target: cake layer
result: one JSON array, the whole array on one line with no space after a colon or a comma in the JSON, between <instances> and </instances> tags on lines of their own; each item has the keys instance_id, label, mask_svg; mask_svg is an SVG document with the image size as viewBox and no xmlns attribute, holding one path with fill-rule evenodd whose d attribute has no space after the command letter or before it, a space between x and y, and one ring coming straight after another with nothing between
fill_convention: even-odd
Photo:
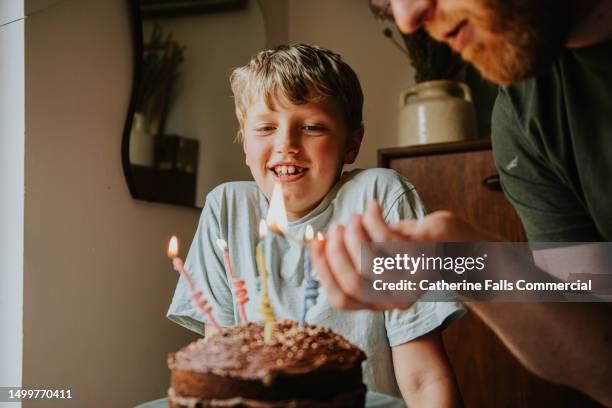
<instances>
[{"instance_id":1,"label":"cake layer","mask_svg":"<svg viewBox=\"0 0 612 408\"><path fill-rule=\"evenodd\" d=\"M225 399L217 399L201 400L196 398L184 397L178 396L171 387L168 392L169 408L225 408L229 407L240 408L359 408L365 406L366 387L363 384L359 389L349 392L338 394L332 398L327 400L296 400L298 399L275 401L267 401L255 400L241 397L237 397Z\"/></svg>"},{"instance_id":2,"label":"cake layer","mask_svg":"<svg viewBox=\"0 0 612 408\"><path fill-rule=\"evenodd\" d=\"M268 400L302 399L306 398L315 399L329 399L338 393L354 390L357 386L362 384L362 373L360 364L350 369L345 369L341 371L324 369L305 374L278 374L272 383L265 383L260 380L242 380L210 373L197 373L173 370L171 376L171 386L179 395L199 397L204 396L210 399L225 399L237 396L253 399Z\"/></svg>"}]
</instances>

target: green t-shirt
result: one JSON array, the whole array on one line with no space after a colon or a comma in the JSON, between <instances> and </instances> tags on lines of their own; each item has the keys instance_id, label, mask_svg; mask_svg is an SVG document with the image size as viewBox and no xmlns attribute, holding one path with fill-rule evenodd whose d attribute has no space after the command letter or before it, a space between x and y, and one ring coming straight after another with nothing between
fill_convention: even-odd
<instances>
[{"instance_id":1,"label":"green t-shirt","mask_svg":"<svg viewBox=\"0 0 612 408\"><path fill-rule=\"evenodd\" d=\"M540 76L517 85L501 89L493 111L492 128L493 151L504 191L520 215L530 242L567 242L612 241L612 40L592 47L580 49L564 49L557 61Z\"/></svg>"}]
</instances>

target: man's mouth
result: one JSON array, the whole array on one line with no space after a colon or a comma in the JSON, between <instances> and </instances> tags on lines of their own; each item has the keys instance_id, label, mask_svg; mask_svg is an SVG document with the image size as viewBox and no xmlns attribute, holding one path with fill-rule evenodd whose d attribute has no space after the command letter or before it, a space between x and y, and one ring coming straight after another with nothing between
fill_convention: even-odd
<instances>
[{"instance_id":1,"label":"man's mouth","mask_svg":"<svg viewBox=\"0 0 612 408\"><path fill-rule=\"evenodd\" d=\"M468 23L468 19L464 19L459 22L453 29L445 34L445 38L450 39L456 37L460 30Z\"/></svg>"},{"instance_id":2,"label":"man's mouth","mask_svg":"<svg viewBox=\"0 0 612 408\"><path fill-rule=\"evenodd\" d=\"M269 169L273 174L275 178L280 181L294 181L300 179L308 170L308 168L296 165L276 165L269 168Z\"/></svg>"},{"instance_id":3,"label":"man's mouth","mask_svg":"<svg viewBox=\"0 0 612 408\"><path fill-rule=\"evenodd\" d=\"M444 35L445 39L449 42L454 51L460 54L468 44L472 38L473 30L469 23L468 19L464 19L459 22L455 27Z\"/></svg>"}]
</instances>

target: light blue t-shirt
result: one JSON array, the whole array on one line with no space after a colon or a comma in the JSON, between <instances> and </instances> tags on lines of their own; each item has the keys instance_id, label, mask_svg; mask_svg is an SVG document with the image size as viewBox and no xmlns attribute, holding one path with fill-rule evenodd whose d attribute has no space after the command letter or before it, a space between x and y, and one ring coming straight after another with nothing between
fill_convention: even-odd
<instances>
[{"instance_id":1,"label":"light blue t-shirt","mask_svg":"<svg viewBox=\"0 0 612 408\"><path fill-rule=\"evenodd\" d=\"M246 305L247 318L252 321L261 321L256 285L256 270L255 249L258 242L258 228L260 220L265 218L268 208L268 201L254 182L231 182L219 186L208 194L196 234L186 260L185 265L198 289L202 290L214 309L214 315L220 324L229 326L239 323L239 314L227 275L221 250L217 247L216 239L226 239L235 276L246 280L250 300ZM462 316L465 312L464 306L454 302L418 302L406 311L344 311L332 308L325 293L321 288L316 304L308 310L307 322L331 328L361 348L368 355L364 366L364 381L370 390L402 398L394 374L391 348L417 338ZM301 219L290 222L286 232L296 237L303 237L306 226L310 224L318 231L325 233L332 223L346 224L353 213L363 213L368 202L375 200L380 202L386 222L396 222L402 219L423 218L425 211L414 187L403 177L393 170L382 169L348 171L315 209ZM271 301L276 317L299 320L303 309L305 250L295 243L276 237L266 240L265 251ZM180 277L167 317L190 330L202 333L202 322L206 321L192 305L186 282Z\"/></svg>"}]
</instances>

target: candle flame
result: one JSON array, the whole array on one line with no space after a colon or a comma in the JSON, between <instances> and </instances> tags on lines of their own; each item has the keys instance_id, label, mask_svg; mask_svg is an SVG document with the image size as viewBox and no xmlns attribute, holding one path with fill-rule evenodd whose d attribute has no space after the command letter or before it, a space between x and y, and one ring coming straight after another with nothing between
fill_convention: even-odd
<instances>
[{"instance_id":1,"label":"candle flame","mask_svg":"<svg viewBox=\"0 0 612 408\"><path fill-rule=\"evenodd\" d=\"M266 221L262 219L260 222L259 227L259 238L262 239L264 238L266 234L268 229L267 226Z\"/></svg>"},{"instance_id":2,"label":"candle flame","mask_svg":"<svg viewBox=\"0 0 612 408\"><path fill-rule=\"evenodd\" d=\"M174 258L178 256L178 240L176 236L172 236L170 240L168 245L167 256L170 258Z\"/></svg>"},{"instance_id":3,"label":"candle flame","mask_svg":"<svg viewBox=\"0 0 612 408\"><path fill-rule=\"evenodd\" d=\"M288 223L284 199L283 194L282 183L275 183L274 189L271 197L270 202L268 213L266 218L266 222L270 227L272 229L283 231L287 227Z\"/></svg>"},{"instance_id":4,"label":"candle flame","mask_svg":"<svg viewBox=\"0 0 612 408\"><path fill-rule=\"evenodd\" d=\"M311 241L314 237L314 230L311 224L306 227L305 234L305 240L307 241Z\"/></svg>"},{"instance_id":5,"label":"candle flame","mask_svg":"<svg viewBox=\"0 0 612 408\"><path fill-rule=\"evenodd\" d=\"M317 240L322 241L325 239L323 234L319 231L317 233Z\"/></svg>"},{"instance_id":6,"label":"candle flame","mask_svg":"<svg viewBox=\"0 0 612 408\"><path fill-rule=\"evenodd\" d=\"M227 248L227 242L223 239L220 238L216 240L216 242L217 246L223 251L225 251Z\"/></svg>"}]
</instances>

